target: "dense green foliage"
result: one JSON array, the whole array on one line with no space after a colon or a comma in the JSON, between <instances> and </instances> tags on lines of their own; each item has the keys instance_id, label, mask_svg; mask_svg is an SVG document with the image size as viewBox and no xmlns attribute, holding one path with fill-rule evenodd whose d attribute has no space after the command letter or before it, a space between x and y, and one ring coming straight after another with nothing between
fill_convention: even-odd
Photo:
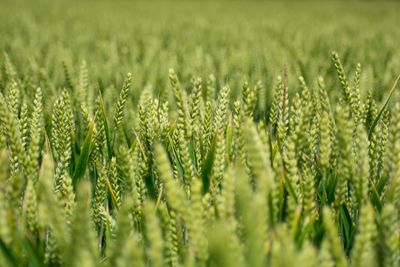
<instances>
[{"instance_id":1,"label":"dense green foliage","mask_svg":"<svg viewBox=\"0 0 400 267\"><path fill-rule=\"evenodd\" d=\"M394 267L400 265L400 101L396 78L400 72L399 4L393 3L292 3L192 2L114 3L103 1L71 2L39 1L32 3L6 0L0 3L0 225L0 266L283 266Z\"/></svg>"}]
</instances>

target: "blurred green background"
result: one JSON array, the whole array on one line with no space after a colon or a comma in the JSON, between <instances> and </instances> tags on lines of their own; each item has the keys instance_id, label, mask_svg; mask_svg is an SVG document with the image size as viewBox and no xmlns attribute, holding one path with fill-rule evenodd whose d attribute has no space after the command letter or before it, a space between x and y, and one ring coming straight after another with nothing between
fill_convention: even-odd
<instances>
[{"instance_id":1,"label":"blurred green background","mask_svg":"<svg viewBox=\"0 0 400 267\"><path fill-rule=\"evenodd\" d=\"M333 50L338 52L351 79L356 63L361 62L363 72L361 86L364 94L372 89L378 99L382 97L381 90L389 87L400 72L400 15L400 6L399 2L369 1L183 1L13 1L2 0L0 4L0 51L7 53L16 68L25 71L20 75L29 75L33 83L39 82L40 70L46 70L49 80L56 86L61 86L63 82L62 62L66 63L73 75L77 75L81 61L86 60L92 81L101 88L111 83L120 85L125 74L129 71L134 73L135 83L138 87L150 86L160 95L168 85L168 68L174 68L184 84L189 84L191 79L196 76L206 77L213 72L219 85L227 83L232 87L234 95L238 93L243 82L247 80L251 83L261 80L269 93L277 76L282 74L284 66L288 67L290 91L295 91L298 86L297 77L301 74L312 88L319 76L324 76L329 89L339 85L330 57Z\"/></svg>"}]
</instances>

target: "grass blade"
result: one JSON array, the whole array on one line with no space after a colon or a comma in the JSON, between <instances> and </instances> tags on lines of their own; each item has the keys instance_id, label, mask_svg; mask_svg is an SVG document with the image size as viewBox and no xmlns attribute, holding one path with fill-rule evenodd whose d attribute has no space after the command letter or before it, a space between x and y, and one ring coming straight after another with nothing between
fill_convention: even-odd
<instances>
[{"instance_id":1,"label":"grass blade","mask_svg":"<svg viewBox=\"0 0 400 267\"><path fill-rule=\"evenodd\" d=\"M77 164L74 171L73 178L73 182L75 186L77 182L77 181L84 176L85 171L89 161L90 152L91 152L93 145L92 141L92 137L94 125L91 123L81 150Z\"/></svg>"},{"instance_id":2,"label":"grass blade","mask_svg":"<svg viewBox=\"0 0 400 267\"><path fill-rule=\"evenodd\" d=\"M383 112L386 108L392 96L400 78L400 74L396 79L392 87L389 92L389 94L384 104L380 110L378 114L371 125L371 126L368 133L368 138L371 139L372 135Z\"/></svg>"}]
</instances>

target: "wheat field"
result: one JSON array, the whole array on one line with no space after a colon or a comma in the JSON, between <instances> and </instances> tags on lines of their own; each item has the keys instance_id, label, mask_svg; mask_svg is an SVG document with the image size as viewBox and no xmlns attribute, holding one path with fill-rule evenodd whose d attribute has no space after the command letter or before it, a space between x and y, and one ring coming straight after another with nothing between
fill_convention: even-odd
<instances>
[{"instance_id":1,"label":"wheat field","mask_svg":"<svg viewBox=\"0 0 400 267\"><path fill-rule=\"evenodd\" d=\"M0 266L80 266L161 266L382 267L400 267L400 69L400 3L395 1L172 1L98 1L2 0L0 7Z\"/></svg>"}]
</instances>

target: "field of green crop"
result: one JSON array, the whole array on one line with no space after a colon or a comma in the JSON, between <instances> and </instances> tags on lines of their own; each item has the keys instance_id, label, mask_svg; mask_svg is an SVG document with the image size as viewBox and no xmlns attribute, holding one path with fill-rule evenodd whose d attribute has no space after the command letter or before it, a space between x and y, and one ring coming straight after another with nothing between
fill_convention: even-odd
<instances>
[{"instance_id":1,"label":"field of green crop","mask_svg":"<svg viewBox=\"0 0 400 267\"><path fill-rule=\"evenodd\" d=\"M379 1L153 1L1 0L0 5L0 266L70 266L74 267L107 266L191 266L352 267L399 267L400 262L400 87L396 84L400 73L400 3Z\"/></svg>"}]
</instances>

